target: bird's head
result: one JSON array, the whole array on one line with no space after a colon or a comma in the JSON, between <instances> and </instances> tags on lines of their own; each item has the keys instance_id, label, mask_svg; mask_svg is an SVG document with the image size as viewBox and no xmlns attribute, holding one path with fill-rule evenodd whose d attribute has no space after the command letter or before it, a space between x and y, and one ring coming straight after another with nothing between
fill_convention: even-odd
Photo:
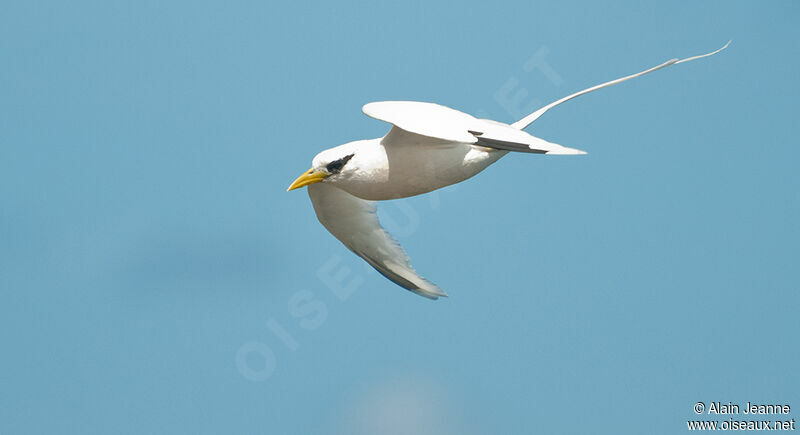
<instances>
[{"instance_id":1,"label":"bird's head","mask_svg":"<svg viewBox=\"0 0 800 435\"><path fill-rule=\"evenodd\" d=\"M312 184L325 181L328 182L335 182L342 179L345 179L356 170L355 165L351 160L356 154L354 148L346 145L341 146L329 149L319 153L312 161L312 168L305 172L300 176L288 187L287 191L289 191Z\"/></svg>"}]
</instances>

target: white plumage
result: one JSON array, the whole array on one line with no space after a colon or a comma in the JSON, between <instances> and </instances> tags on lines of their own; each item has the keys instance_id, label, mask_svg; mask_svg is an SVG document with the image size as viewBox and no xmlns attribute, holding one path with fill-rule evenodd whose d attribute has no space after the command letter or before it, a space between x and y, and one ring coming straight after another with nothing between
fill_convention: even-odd
<instances>
[{"instance_id":1,"label":"white plumage","mask_svg":"<svg viewBox=\"0 0 800 435\"><path fill-rule=\"evenodd\" d=\"M728 44L714 52L681 60L673 59L650 69L586 89L553 102L512 124L477 118L470 115L438 104L406 101L386 101L366 104L362 110L368 116L393 124L391 130L382 138L352 142L323 151L313 159L312 168L297 179L288 190L309 185L309 194L319 221L346 246L386 277L404 288L431 299L446 295L442 290L416 273L401 246L380 226L374 201L410 197L463 181L477 174L510 151L543 154L577 155L586 152L549 142L531 135L522 130L550 109L573 98L676 64L713 55L726 48Z\"/></svg>"},{"instance_id":2,"label":"white plumage","mask_svg":"<svg viewBox=\"0 0 800 435\"><path fill-rule=\"evenodd\" d=\"M308 186L308 192L319 220L326 228L346 246L366 261L387 278L407 289L424 296L435 299L446 294L435 285L419 276L413 269L405 252L395 239L381 227L376 213L377 209L375 202L363 200L327 183L318 183Z\"/></svg>"}]
</instances>

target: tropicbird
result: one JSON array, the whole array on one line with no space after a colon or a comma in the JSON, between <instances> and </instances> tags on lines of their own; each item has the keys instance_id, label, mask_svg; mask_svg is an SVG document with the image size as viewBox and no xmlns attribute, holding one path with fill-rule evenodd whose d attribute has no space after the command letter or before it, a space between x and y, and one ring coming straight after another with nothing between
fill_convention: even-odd
<instances>
[{"instance_id":1,"label":"tropicbird","mask_svg":"<svg viewBox=\"0 0 800 435\"><path fill-rule=\"evenodd\" d=\"M511 151L541 154L586 154L581 150L565 147L530 135L523 130L550 109L576 97L644 75L666 67L713 55L726 48L730 41L721 48L710 53L682 59L673 59L646 70L585 89L550 103L512 124L478 118L448 107L432 103L408 101L387 101L367 103L361 110L368 116L392 124L390 131L382 138L355 141L322 151L314 157L311 168L293 182L286 191L306 186L318 219L329 232L388 279L402 287L430 299L447 296L440 288L418 275L410 264L409 258L397 241L381 227L376 211L376 201L409 197L425 193L463 181L477 174Z\"/></svg>"}]
</instances>

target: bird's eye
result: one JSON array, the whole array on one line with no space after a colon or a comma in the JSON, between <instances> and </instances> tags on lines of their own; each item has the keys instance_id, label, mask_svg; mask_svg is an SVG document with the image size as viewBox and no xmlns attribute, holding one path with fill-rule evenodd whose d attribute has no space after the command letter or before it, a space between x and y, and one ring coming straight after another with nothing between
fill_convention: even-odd
<instances>
[{"instance_id":1,"label":"bird's eye","mask_svg":"<svg viewBox=\"0 0 800 435\"><path fill-rule=\"evenodd\" d=\"M338 174L346 163L355 155L353 153L342 158L329 163L326 166L326 170L331 174Z\"/></svg>"}]
</instances>

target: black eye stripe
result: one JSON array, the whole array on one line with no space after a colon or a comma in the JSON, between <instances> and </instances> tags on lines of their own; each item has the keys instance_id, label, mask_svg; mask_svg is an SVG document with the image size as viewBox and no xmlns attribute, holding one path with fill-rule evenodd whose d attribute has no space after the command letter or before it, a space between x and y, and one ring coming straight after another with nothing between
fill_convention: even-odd
<instances>
[{"instance_id":1,"label":"black eye stripe","mask_svg":"<svg viewBox=\"0 0 800 435\"><path fill-rule=\"evenodd\" d=\"M333 161L326 165L326 170L332 174L336 174L340 172L343 167L355 154L350 154L340 159Z\"/></svg>"}]
</instances>

